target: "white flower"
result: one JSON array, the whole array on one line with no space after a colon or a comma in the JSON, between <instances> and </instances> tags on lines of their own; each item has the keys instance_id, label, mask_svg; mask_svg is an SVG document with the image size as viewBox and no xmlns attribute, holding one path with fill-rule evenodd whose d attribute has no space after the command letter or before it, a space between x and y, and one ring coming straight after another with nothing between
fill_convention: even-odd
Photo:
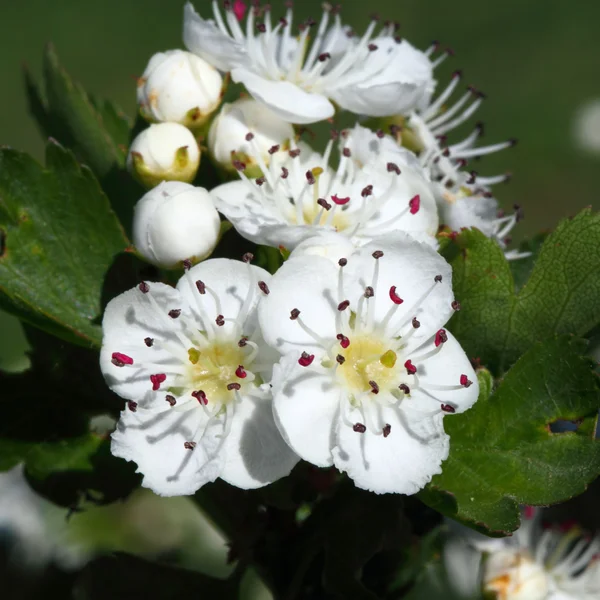
<instances>
[{"instance_id":1,"label":"white flower","mask_svg":"<svg viewBox=\"0 0 600 600\"><path fill-rule=\"evenodd\" d=\"M542 525L540 511L527 506L523 512L521 527L510 538L492 539L462 527L456 527L458 533L449 539L444 554L450 585L463 595L471 597L477 588L499 600L591 600L600 597L600 537L589 538L579 527L567 523L567 527ZM464 574L467 566L470 572Z\"/></svg>"},{"instance_id":2,"label":"white flower","mask_svg":"<svg viewBox=\"0 0 600 600\"><path fill-rule=\"evenodd\" d=\"M441 222L457 230L466 227L477 227L487 236L493 238L504 250L510 241L508 233L522 217L522 211L516 207L514 215L497 214L499 210L498 203L490 190L490 186L510 179L510 173L496 176L481 176L474 171L466 169L468 162L516 145L515 139L486 146L476 146L484 131L483 123L477 123L472 133L460 141L451 144L447 143L447 135L470 119L482 103L485 95L472 86L453 104L447 108L446 102L451 98L462 78L462 71L455 71L447 87L435 100L408 113L407 128L410 133L416 135L416 145L419 152L419 161L432 181L439 210ZM513 250L505 253L509 260L521 258L530 255ZM444 54L432 64L436 67L446 55ZM428 50L428 55L433 51L433 47Z\"/></svg>"},{"instance_id":3,"label":"white flower","mask_svg":"<svg viewBox=\"0 0 600 600\"><path fill-rule=\"evenodd\" d=\"M410 494L417 492L438 472L449 451L449 437L444 433L443 418L446 414L466 411L478 397L477 377L457 340L443 326L459 305L453 299L450 267L434 249L398 232L394 239L383 239L359 249L334 263L331 256L310 255L305 244L299 257L293 253L271 280L270 293L259 306L259 317L265 340L284 355L272 374L275 420L287 442L302 458L318 466L333 465L348 473L358 487L380 493L390 492Z\"/></svg>"},{"instance_id":4,"label":"white flower","mask_svg":"<svg viewBox=\"0 0 600 600\"><path fill-rule=\"evenodd\" d=\"M499 203L488 190L480 190L464 187L455 194L445 192L442 200L438 202L441 222L455 231L459 231L464 228L474 227L480 230L483 234L492 239L503 249L507 260L515 260L529 256L531 252L521 252L517 250L505 250L511 241L509 234L517 223L523 218L522 210L519 205L514 205L514 213L507 215L499 208Z\"/></svg>"},{"instance_id":5,"label":"white flower","mask_svg":"<svg viewBox=\"0 0 600 600\"><path fill-rule=\"evenodd\" d=\"M333 144L331 140L323 155L304 149L294 147L271 162L267 168L259 155L254 155L264 175L254 180L249 179L243 172L245 164L237 164L242 180L223 184L211 190L217 209L229 219L242 236L256 243L293 249L298 243L322 231L338 231L359 246L388 233L403 231L434 246L438 225L437 209L431 186L416 164L411 167L406 159L408 152L399 149L395 156L399 162L388 162L390 154L368 144L361 148L360 160L355 160L353 152L347 146L342 148L339 164L335 170L328 165Z\"/></svg>"},{"instance_id":6,"label":"white flower","mask_svg":"<svg viewBox=\"0 0 600 600\"><path fill-rule=\"evenodd\" d=\"M152 188L162 181L178 181L191 182L196 175L200 162L200 150L195 138L189 129L177 123L161 123L152 125L140 133L132 142L127 159L127 167L141 183L148 188Z\"/></svg>"},{"instance_id":7,"label":"white flower","mask_svg":"<svg viewBox=\"0 0 600 600\"><path fill-rule=\"evenodd\" d=\"M250 98L242 98L230 104L225 104L211 125L208 136L208 146L212 157L217 164L229 170L234 170L233 161L240 161L246 163L246 174L261 175L260 168L251 155L259 154L266 165L273 153L269 151L274 147L288 147L290 139L294 137L294 130L291 124L283 120L264 105Z\"/></svg>"},{"instance_id":8,"label":"white flower","mask_svg":"<svg viewBox=\"0 0 600 600\"><path fill-rule=\"evenodd\" d=\"M260 487L288 474L298 459L284 443L273 422L270 388L267 383L273 363L272 352L263 342L258 329L256 308L260 295L268 291L269 273L257 267L228 259L212 259L188 269L175 288L159 283L143 283L109 302L103 320L103 343L99 363L110 388L128 401L112 439L112 454L136 462L144 477L142 484L163 496L192 494L203 485L219 477L241 489Z\"/></svg>"},{"instance_id":9,"label":"white flower","mask_svg":"<svg viewBox=\"0 0 600 600\"><path fill-rule=\"evenodd\" d=\"M169 122L176 122L189 127L202 125L220 104L223 84L221 75L213 66L194 54L181 50L172 50L155 54L150 60L137 85L137 98L141 113L148 121Z\"/></svg>"},{"instance_id":10,"label":"white flower","mask_svg":"<svg viewBox=\"0 0 600 600\"><path fill-rule=\"evenodd\" d=\"M432 76L432 66L426 55L395 36L396 26L385 24L379 34L375 34L376 22L372 21L361 38L355 38L350 30L342 24L338 12L326 7L319 25L310 20L300 25L298 38L292 34L293 14L290 8L274 27L269 7L249 9L244 29L234 13L230 2L226 3L224 17L215 0L213 6L214 20L203 20L189 3L185 6L183 39L188 49L197 54L222 71L230 71L233 81L244 84L254 98L264 103L286 120L300 124L311 123L332 117L335 111L331 99L348 111L374 116L392 115L400 109L407 111L421 104L433 91L435 83Z\"/></svg>"},{"instance_id":11,"label":"white flower","mask_svg":"<svg viewBox=\"0 0 600 600\"><path fill-rule=\"evenodd\" d=\"M210 195L205 189L180 182L164 182L145 194L135 206L133 224L133 243L137 250L147 261L160 267L169 268L180 267L185 259L195 263L209 257L217 243L220 230L220 219Z\"/></svg>"}]
</instances>

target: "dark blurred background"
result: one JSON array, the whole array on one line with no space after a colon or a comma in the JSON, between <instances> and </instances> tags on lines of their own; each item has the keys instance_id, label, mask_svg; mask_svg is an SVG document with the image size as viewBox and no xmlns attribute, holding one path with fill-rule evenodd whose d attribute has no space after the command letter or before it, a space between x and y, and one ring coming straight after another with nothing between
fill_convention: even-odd
<instances>
[{"instance_id":1,"label":"dark blurred background","mask_svg":"<svg viewBox=\"0 0 600 600\"><path fill-rule=\"evenodd\" d=\"M507 206L517 202L524 206L526 219L516 237L554 226L561 217L588 205L597 205L595 175L600 164L600 108L595 107L596 119L583 125L587 143L597 146L595 153L584 148L575 134L577 118L585 106L600 98L600 43L597 30L600 19L600 3L587 0L506 0L499 2L468 0L373 0L366 2L343 0L342 19L361 32L372 12L401 22L401 34L418 47L425 49L434 38L457 52L436 73L442 86L455 68L464 69L466 84L473 83L489 95L477 116L486 123L486 139L489 143L515 136L520 143L513 149L485 159L474 167L482 173L513 171L514 177L509 185L496 188L500 201ZM44 43L54 41L63 65L90 93L113 100L131 115L135 110L135 77L141 74L150 55L157 51L181 46L182 1L164 0L106 0L97 3L90 0L2 0L0 14L0 70L4 75L0 121L0 142L41 155L43 144L29 116L22 87L21 64L26 63L39 75ZM299 17L320 16L320 0L296 0L295 12ZM195 6L203 16L210 13L210 1L196 0ZM283 0L272 1L274 16L284 14Z\"/></svg>"}]
</instances>

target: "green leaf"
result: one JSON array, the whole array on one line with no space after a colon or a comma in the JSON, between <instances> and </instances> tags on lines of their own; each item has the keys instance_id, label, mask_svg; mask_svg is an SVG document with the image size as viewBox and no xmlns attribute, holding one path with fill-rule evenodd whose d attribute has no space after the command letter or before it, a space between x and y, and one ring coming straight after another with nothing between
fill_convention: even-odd
<instances>
[{"instance_id":1,"label":"green leaf","mask_svg":"<svg viewBox=\"0 0 600 600\"><path fill-rule=\"evenodd\" d=\"M518 246L518 251L522 253L530 253L529 256L517 260L513 260L509 262L516 289L520 290L527 281L536 263L541 247L548 236L548 232L544 232L536 235L532 238L524 241Z\"/></svg>"},{"instance_id":2,"label":"green leaf","mask_svg":"<svg viewBox=\"0 0 600 600\"><path fill-rule=\"evenodd\" d=\"M46 170L26 154L10 149L0 149L0 284L0 303L5 309L32 324L72 342L88 346L99 346L101 341L102 294L107 274L116 256L127 247L128 242L107 200L91 172L78 164L70 152L52 142L47 146Z\"/></svg>"},{"instance_id":3,"label":"green leaf","mask_svg":"<svg viewBox=\"0 0 600 600\"><path fill-rule=\"evenodd\" d=\"M589 208L572 219L563 221L542 245L528 280L517 293L513 271L520 285L529 265L523 265L523 272L512 269L499 246L476 229L462 231L453 241L443 245L442 252L452 265L454 292L462 307L449 322L449 328L461 342L468 355L499 374L511 365L535 342L556 334L570 333L581 337L600 322L600 303L597 299L600 295L600 214L593 214Z\"/></svg>"},{"instance_id":4,"label":"green leaf","mask_svg":"<svg viewBox=\"0 0 600 600\"><path fill-rule=\"evenodd\" d=\"M485 375L478 402L468 412L445 419L445 428L451 439L450 457L443 463L443 470L421 494L421 499L434 508L488 533L504 536L519 526L519 504L546 505L563 501L584 491L587 485L600 474L600 442L593 440L600 399L600 390L597 376L591 371L591 361L580 356L586 349L586 342L565 335L534 345L508 372L494 393L489 398L489 376ZM582 423L577 431L565 433L552 433L549 426L559 419Z\"/></svg>"},{"instance_id":5,"label":"green leaf","mask_svg":"<svg viewBox=\"0 0 600 600\"><path fill-rule=\"evenodd\" d=\"M44 57L43 70L47 101L47 111L51 125L56 130L48 132L62 143L73 148L80 159L91 167L99 178L103 178L116 166L124 166L129 132L131 124L125 115L106 102L99 103L92 100L80 85L75 83L60 64L53 45L48 45Z\"/></svg>"}]
</instances>

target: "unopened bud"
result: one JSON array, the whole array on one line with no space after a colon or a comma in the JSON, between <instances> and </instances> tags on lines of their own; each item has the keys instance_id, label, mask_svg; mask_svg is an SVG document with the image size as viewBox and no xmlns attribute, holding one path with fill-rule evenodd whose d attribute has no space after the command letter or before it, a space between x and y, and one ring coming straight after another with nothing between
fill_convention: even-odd
<instances>
[{"instance_id":1,"label":"unopened bud","mask_svg":"<svg viewBox=\"0 0 600 600\"><path fill-rule=\"evenodd\" d=\"M133 224L133 242L139 254L149 262L162 268L173 268L179 266L186 260L197 262L206 258L211 254L218 240L220 225L220 220L210 195L206 189L179 182L163 182L152 190L146 193L135 206Z\"/></svg>"},{"instance_id":2,"label":"unopened bud","mask_svg":"<svg viewBox=\"0 0 600 600\"><path fill-rule=\"evenodd\" d=\"M203 124L218 107L221 101L223 84L222 77L214 67L198 56L182 50L172 50L155 54L150 60L141 78L138 79L137 98L142 116L150 122L175 122L193 128Z\"/></svg>"},{"instance_id":3,"label":"unopened bud","mask_svg":"<svg viewBox=\"0 0 600 600\"><path fill-rule=\"evenodd\" d=\"M235 170L232 161L238 161L246 165L245 173L252 178L262 175L257 159L259 155L267 165L288 147L294 132L292 125L284 121L264 105L251 98L242 98L232 103L224 105L212 123L208 136L208 145L211 157L218 165L231 172Z\"/></svg>"},{"instance_id":4,"label":"unopened bud","mask_svg":"<svg viewBox=\"0 0 600 600\"><path fill-rule=\"evenodd\" d=\"M151 188L163 181L176 181L191 182L196 175L200 162L200 149L192 133L185 126L175 123L163 123L151 125L137 136L132 143L128 153L127 164L129 169L136 178L147 188Z\"/></svg>"}]
</instances>

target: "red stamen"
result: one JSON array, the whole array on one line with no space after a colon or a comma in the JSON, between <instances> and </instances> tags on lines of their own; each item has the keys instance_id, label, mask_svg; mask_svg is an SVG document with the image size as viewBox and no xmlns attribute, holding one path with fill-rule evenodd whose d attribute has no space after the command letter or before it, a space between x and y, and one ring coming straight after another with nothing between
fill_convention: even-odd
<instances>
[{"instance_id":1,"label":"red stamen","mask_svg":"<svg viewBox=\"0 0 600 600\"><path fill-rule=\"evenodd\" d=\"M441 329L436 332L434 343L436 348L447 341L448 337L446 331L443 329Z\"/></svg>"},{"instance_id":2,"label":"red stamen","mask_svg":"<svg viewBox=\"0 0 600 600\"><path fill-rule=\"evenodd\" d=\"M332 195L331 198L333 202L337 205L343 205L347 204L350 200L350 197L341 198L336 195Z\"/></svg>"},{"instance_id":3,"label":"red stamen","mask_svg":"<svg viewBox=\"0 0 600 600\"><path fill-rule=\"evenodd\" d=\"M345 349L350 345L350 341L347 337L342 334L337 334L336 339L340 341L340 346Z\"/></svg>"},{"instance_id":4,"label":"red stamen","mask_svg":"<svg viewBox=\"0 0 600 600\"><path fill-rule=\"evenodd\" d=\"M472 381L469 380L466 374L461 374L460 379L460 385L461 385L466 388L470 387L472 385Z\"/></svg>"},{"instance_id":5,"label":"red stamen","mask_svg":"<svg viewBox=\"0 0 600 600\"><path fill-rule=\"evenodd\" d=\"M394 304L399 305L403 303L403 299L398 296L396 292L396 286L391 286L390 290L389 291L389 296L391 300Z\"/></svg>"},{"instance_id":6,"label":"red stamen","mask_svg":"<svg viewBox=\"0 0 600 600\"><path fill-rule=\"evenodd\" d=\"M138 404L136 402L132 401L128 401L127 404L128 409L132 412L136 412Z\"/></svg>"},{"instance_id":7,"label":"red stamen","mask_svg":"<svg viewBox=\"0 0 600 600\"><path fill-rule=\"evenodd\" d=\"M206 395L204 391L203 390L199 390L197 391L193 391L191 395L201 404L206 405L208 404L208 400Z\"/></svg>"},{"instance_id":8,"label":"red stamen","mask_svg":"<svg viewBox=\"0 0 600 600\"><path fill-rule=\"evenodd\" d=\"M360 423L357 423L353 425L353 431L357 432L358 433L363 433L366 431L366 427L364 424Z\"/></svg>"},{"instance_id":9,"label":"red stamen","mask_svg":"<svg viewBox=\"0 0 600 600\"><path fill-rule=\"evenodd\" d=\"M127 355L117 352L112 353L111 361L115 366L122 367L125 365L132 365L134 362L133 358L132 358Z\"/></svg>"},{"instance_id":10,"label":"red stamen","mask_svg":"<svg viewBox=\"0 0 600 600\"><path fill-rule=\"evenodd\" d=\"M165 399L170 405L171 406L175 406L176 404L176 398L173 396L169 394L167 395L166 395Z\"/></svg>"},{"instance_id":11,"label":"red stamen","mask_svg":"<svg viewBox=\"0 0 600 600\"><path fill-rule=\"evenodd\" d=\"M241 389L241 385L239 383L235 382L231 383L230 382L227 386L227 389L230 391L238 391Z\"/></svg>"},{"instance_id":12,"label":"red stamen","mask_svg":"<svg viewBox=\"0 0 600 600\"><path fill-rule=\"evenodd\" d=\"M442 404L441 406L441 410L448 413L452 414L455 413L455 408L452 406L448 404Z\"/></svg>"},{"instance_id":13,"label":"red stamen","mask_svg":"<svg viewBox=\"0 0 600 600\"><path fill-rule=\"evenodd\" d=\"M298 360L298 362L301 366L306 367L310 366L315 358L314 355L306 353L307 352L302 352L301 356Z\"/></svg>"},{"instance_id":14,"label":"red stamen","mask_svg":"<svg viewBox=\"0 0 600 600\"><path fill-rule=\"evenodd\" d=\"M414 215L419 212L420 208L420 195L416 195L409 201L410 213Z\"/></svg>"},{"instance_id":15,"label":"red stamen","mask_svg":"<svg viewBox=\"0 0 600 600\"><path fill-rule=\"evenodd\" d=\"M188 450L192 450L195 448L196 444L195 442L191 441L187 441L185 442L184 443L184 448Z\"/></svg>"},{"instance_id":16,"label":"red stamen","mask_svg":"<svg viewBox=\"0 0 600 600\"><path fill-rule=\"evenodd\" d=\"M405 393L407 395L411 394L410 393L410 389L409 386L403 383L399 385L399 389Z\"/></svg>"},{"instance_id":17,"label":"red stamen","mask_svg":"<svg viewBox=\"0 0 600 600\"><path fill-rule=\"evenodd\" d=\"M152 384L152 388L154 392L155 391L159 390L160 386L166 379L166 374L156 374L150 375L150 380Z\"/></svg>"},{"instance_id":18,"label":"red stamen","mask_svg":"<svg viewBox=\"0 0 600 600\"><path fill-rule=\"evenodd\" d=\"M391 432L391 426L390 424L386 424L383 428L382 432L384 438L387 438Z\"/></svg>"},{"instance_id":19,"label":"red stamen","mask_svg":"<svg viewBox=\"0 0 600 600\"><path fill-rule=\"evenodd\" d=\"M411 360L409 358L404 364L405 369L406 367L407 372L409 375L413 375L417 373L417 367L413 365Z\"/></svg>"},{"instance_id":20,"label":"red stamen","mask_svg":"<svg viewBox=\"0 0 600 600\"><path fill-rule=\"evenodd\" d=\"M345 300L341 302L340 302L337 307L338 311L344 311L350 304L349 300Z\"/></svg>"},{"instance_id":21,"label":"red stamen","mask_svg":"<svg viewBox=\"0 0 600 600\"><path fill-rule=\"evenodd\" d=\"M239 365L235 372L236 376L242 379L246 378L247 377L247 373L242 365Z\"/></svg>"}]
</instances>

